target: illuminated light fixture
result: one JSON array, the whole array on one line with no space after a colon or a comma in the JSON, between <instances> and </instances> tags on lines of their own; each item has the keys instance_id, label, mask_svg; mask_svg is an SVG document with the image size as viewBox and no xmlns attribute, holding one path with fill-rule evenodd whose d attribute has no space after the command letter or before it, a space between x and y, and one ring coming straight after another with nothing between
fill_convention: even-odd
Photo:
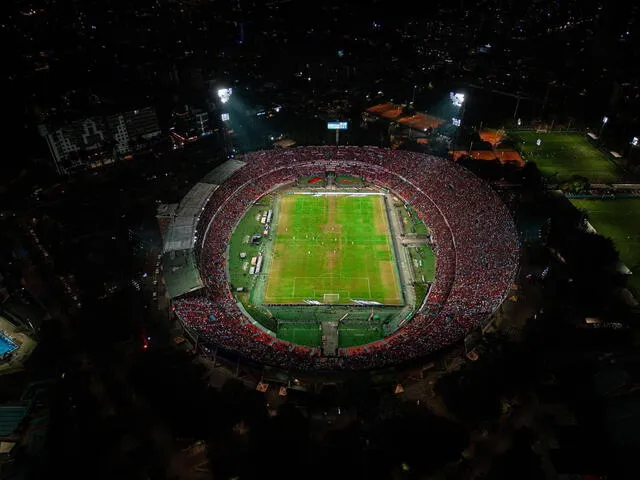
<instances>
[{"instance_id":1,"label":"illuminated light fixture","mask_svg":"<svg viewBox=\"0 0 640 480\"><path fill-rule=\"evenodd\" d=\"M217 94L220 99L221 103L223 103L223 104L228 102L230 98L232 93L232 89L230 88L226 88L222 89L218 89Z\"/></svg>"},{"instance_id":2,"label":"illuminated light fixture","mask_svg":"<svg viewBox=\"0 0 640 480\"><path fill-rule=\"evenodd\" d=\"M221 116L221 120L224 121L229 121L230 119L229 113L222 113Z\"/></svg>"},{"instance_id":3,"label":"illuminated light fixture","mask_svg":"<svg viewBox=\"0 0 640 480\"><path fill-rule=\"evenodd\" d=\"M608 122L608 117L606 116L604 116L602 120L602 123L605 124Z\"/></svg>"},{"instance_id":4,"label":"illuminated light fixture","mask_svg":"<svg viewBox=\"0 0 640 480\"><path fill-rule=\"evenodd\" d=\"M454 126L460 127L461 125L461 119L455 118L456 117L452 118L452 122Z\"/></svg>"},{"instance_id":5,"label":"illuminated light fixture","mask_svg":"<svg viewBox=\"0 0 640 480\"><path fill-rule=\"evenodd\" d=\"M639 144L639 138L637 137L633 137L631 141L631 145L634 146L638 146Z\"/></svg>"},{"instance_id":6,"label":"illuminated light fixture","mask_svg":"<svg viewBox=\"0 0 640 480\"><path fill-rule=\"evenodd\" d=\"M465 100L465 94L461 93L458 93L450 92L450 98L452 102L453 105L457 107L461 107Z\"/></svg>"},{"instance_id":7,"label":"illuminated light fixture","mask_svg":"<svg viewBox=\"0 0 640 480\"><path fill-rule=\"evenodd\" d=\"M536 145L539 146L541 145L542 141L539 137L536 141Z\"/></svg>"}]
</instances>

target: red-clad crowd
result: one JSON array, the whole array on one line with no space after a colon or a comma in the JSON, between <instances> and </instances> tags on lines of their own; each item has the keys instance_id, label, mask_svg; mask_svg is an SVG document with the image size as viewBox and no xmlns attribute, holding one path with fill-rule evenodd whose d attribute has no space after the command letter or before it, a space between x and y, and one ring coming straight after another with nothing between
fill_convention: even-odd
<instances>
[{"instance_id":1,"label":"red-clad crowd","mask_svg":"<svg viewBox=\"0 0 640 480\"><path fill-rule=\"evenodd\" d=\"M199 220L198 232L207 232L196 242L196 256L206 289L206 296L175 299L173 307L183 322L207 342L259 362L302 370L323 369L366 369L402 362L430 353L460 339L494 311L502 302L515 278L519 252L517 233L508 209L488 185L455 163L439 158L417 153L368 147L302 147L293 149L256 152L239 158L247 163L212 194ZM337 357L324 357L318 348L299 346L278 339L245 317L230 291L226 269L226 252L231 233L249 206L266 193L301 176L312 175L325 170L363 177L368 181L390 190L410 204L431 230L436 252L436 275L424 307L397 331L384 339L364 346L339 349Z\"/></svg>"}]
</instances>

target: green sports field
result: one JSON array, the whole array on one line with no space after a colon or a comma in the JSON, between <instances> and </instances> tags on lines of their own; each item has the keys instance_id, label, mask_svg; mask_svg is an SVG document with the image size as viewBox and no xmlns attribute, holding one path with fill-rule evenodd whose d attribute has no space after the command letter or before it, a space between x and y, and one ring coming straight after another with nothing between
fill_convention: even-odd
<instances>
[{"instance_id":1,"label":"green sports field","mask_svg":"<svg viewBox=\"0 0 640 480\"><path fill-rule=\"evenodd\" d=\"M538 133L534 131L516 131L509 134L519 141L518 145L525 160L535 162L542 173L548 177L556 175L556 179L561 182L569 179L574 175L586 177L592 183L610 183L619 181L624 178L624 172L620 169L603 153L590 143L582 133L568 133L560 132ZM538 138L541 139L541 145L537 147L536 142Z\"/></svg>"},{"instance_id":2,"label":"green sports field","mask_svg":"<svg viewBox=\"0 0 640 480\"><path fill-rule=\"evenodd\" d=\"M330 195L286 194L280 198L275 242L263 301L269 304L301 304L308 300L336 304L350 304L353 299L375 301L390 305L399 305L403 303L396 264L382 195Z\"/></svg>"},{"instance_id":3,"label":"green sports field","mask_svg":"<svg viewBox=\"0 0 640 480\"><path fill-rule=\"evenodd\" d=\"M600 200L572 199L571 202L578 208L588 211L589 215L589 221L599 234L613 239L620 254L620 258L633 273L629 279L629 284L640 291L640 199L622 199Z\"/></svg>"}]
</instances>

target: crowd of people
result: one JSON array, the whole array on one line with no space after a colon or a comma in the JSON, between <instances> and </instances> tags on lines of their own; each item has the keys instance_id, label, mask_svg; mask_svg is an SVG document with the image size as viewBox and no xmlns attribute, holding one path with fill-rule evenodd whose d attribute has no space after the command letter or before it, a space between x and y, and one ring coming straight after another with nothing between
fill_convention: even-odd
<instances>
[{"instance_id":1,"label":"crowd of people","mask_svg":"<svg viewBox=\"0 0 640 480\"><path fill-rule=\"evenodd\" d=\"M515 278L519 253L517 233L508 209L488 185L455 163L439 158L417 153L368 147L301 147L296 149L255 152L239 158L247 163L212 193L200 217L197 232L208 232L197 240L195 250L201 276L206 287L198 294L174 300L174 309L185 324L207 342L259 362L304 370L329 368L360 369L380 367L425 355L460 339L494 311L502 302ZM358 176L380 187L388 189L413 207L431 231L436 253L436 276L426 301L418 312L392 335L368 345L339 349L336 357L323 356L320 349L292 344L279 339L245 316L231 293L226 268L226 252L231 233L247 208L267 192L304 176L327 171Z\"/></svg>"}]
</instances>

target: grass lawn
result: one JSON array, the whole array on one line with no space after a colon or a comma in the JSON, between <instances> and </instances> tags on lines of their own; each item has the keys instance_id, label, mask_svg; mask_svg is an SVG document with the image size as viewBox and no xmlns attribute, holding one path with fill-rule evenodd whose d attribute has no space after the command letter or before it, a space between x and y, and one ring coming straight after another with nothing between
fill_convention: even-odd
<instances>
[{"instance_id":1,"label":"grass lawn","mask_svg":"<svg viewBox=\"0 0 640 480\"><path fill-rule=\"evenodd\" d=\"M424 282L431 282L435 277L435 255L433 251L430 247L426 246L424 247L415 247L409 249L410 254L416 276L416 281L423 281L421 276L424 276Z\"/></svg>"},{"instance_id":2,"label":"grass lawn","mask_svg":"<svg viewBox=\"0 0 640 480\"><path fill-rule=\"evenodd\" d=\"M339 330L339 347L343 348L361 345L373 342L382 339L384 335L380 326L353 325L342 325Z\"/></svg>"},{"instance_id":3,"label":"grass lawn","mask_svg":"<svg viewBox=\"0 0 640 480\"><path fill-rule=\"evenodd\" d=\"M229 256L229 269L230 281L235 290L236 287L250 288L252 284L253 276L249 274L250 261L252 257L257 255L260 249L260 245L253 245L250 241L251 235L256 234L263 235L264 226L258 219L262 214L270 209L269 203L265 202L265 205L251 206L234 231L231 238ZM245 253L247 258L240 258L240 253Z\"/></svg>"},{"instance_id":4,"label":"grass lawn","mask_svg":"<svg viewBox=\"0 0 640 480\"><path fill-rule=\"evenodd\" d=\"M519 147L524 159L528 162L532 161L536 163L541 172L546 176L556 175L557 181L564 181L575 175L586 177L593 183L609 183L619 181L624 178L625 173L587 140L584 135L577 133L564 133L560 132L538 133L534 131L520 131L509 134L519 141ZM541 145L537 147L536 142L538 138L541 139Z\"/></svg>"},{"instance_id":5,"label":"grass lawn","mask_svg":"<svg viewBox=\"0 0 640 480\"><path fill-rule=\"evenodd\" d=\"M620 254L620 259L633 273L629 279L630 285L640 292L640 199L622 199L600 200L571 199L572 203L578 208L589 211L589 222L603 236L612 238Z\"/></svg>"},{"instance_id":6,"label":"grass lawn","mask_svg":"<svg viewBox=\"0 0 640 480\"><path fill-rule=\"evenodd\" d=\"M387 304L399 304L403 303L383 199L380 195L355 196L349 195L331 195L287 194L280 198L276 236L264 299L264 303L302 303L306 300L315 300L323 303L348 304L352 299L371 300Z\"/></svg>"},{"instance_id":7,"label":"grass lawn","mask_svg":"<svg viewBox=\"0 0 640 480\"><path fill-rule=\"evenodd\" d=\"M303 345L313 347L319 347L322 343L322 332L320 328L316 323L302 324L288 324L284 323L279 326L277 337L281 339L300 345Z\"/></svg>"},{"instance_id":8,"label":"grass lawn","mask_svg":"<svg viewBox=\"0 0 640 480\"><path fill-rule=\"evenodd\" d=\"M339 186L361 186L363 182L361 178L342 174L338 174L335 179L335 183Z\"/></svg>"},{"instance_id":9,"label":"grass lawn","mask_svg":"<svg viewBox=\"0 0 640 480\"><path fill-rule=\"evenodd\" d=\"M325 187L325 182L324 175L314 175L310 176L303 176L298 179L298 184L306 187L310 186L315 187Z\"/></svg>"},{"instance_id":10,"label":"grass lawn","mask_svg":"<svg viewBox=\"0 0 640 480\"><path fill-rule=\"evenodd\" d=\"M411 207L409 211L403 206L396 207L396 211L400 216L402 222L404 234L426 235L430 233L429 229L426 226L422 220L418 217L416 212Z\"/></svg>"}]
</instances>

